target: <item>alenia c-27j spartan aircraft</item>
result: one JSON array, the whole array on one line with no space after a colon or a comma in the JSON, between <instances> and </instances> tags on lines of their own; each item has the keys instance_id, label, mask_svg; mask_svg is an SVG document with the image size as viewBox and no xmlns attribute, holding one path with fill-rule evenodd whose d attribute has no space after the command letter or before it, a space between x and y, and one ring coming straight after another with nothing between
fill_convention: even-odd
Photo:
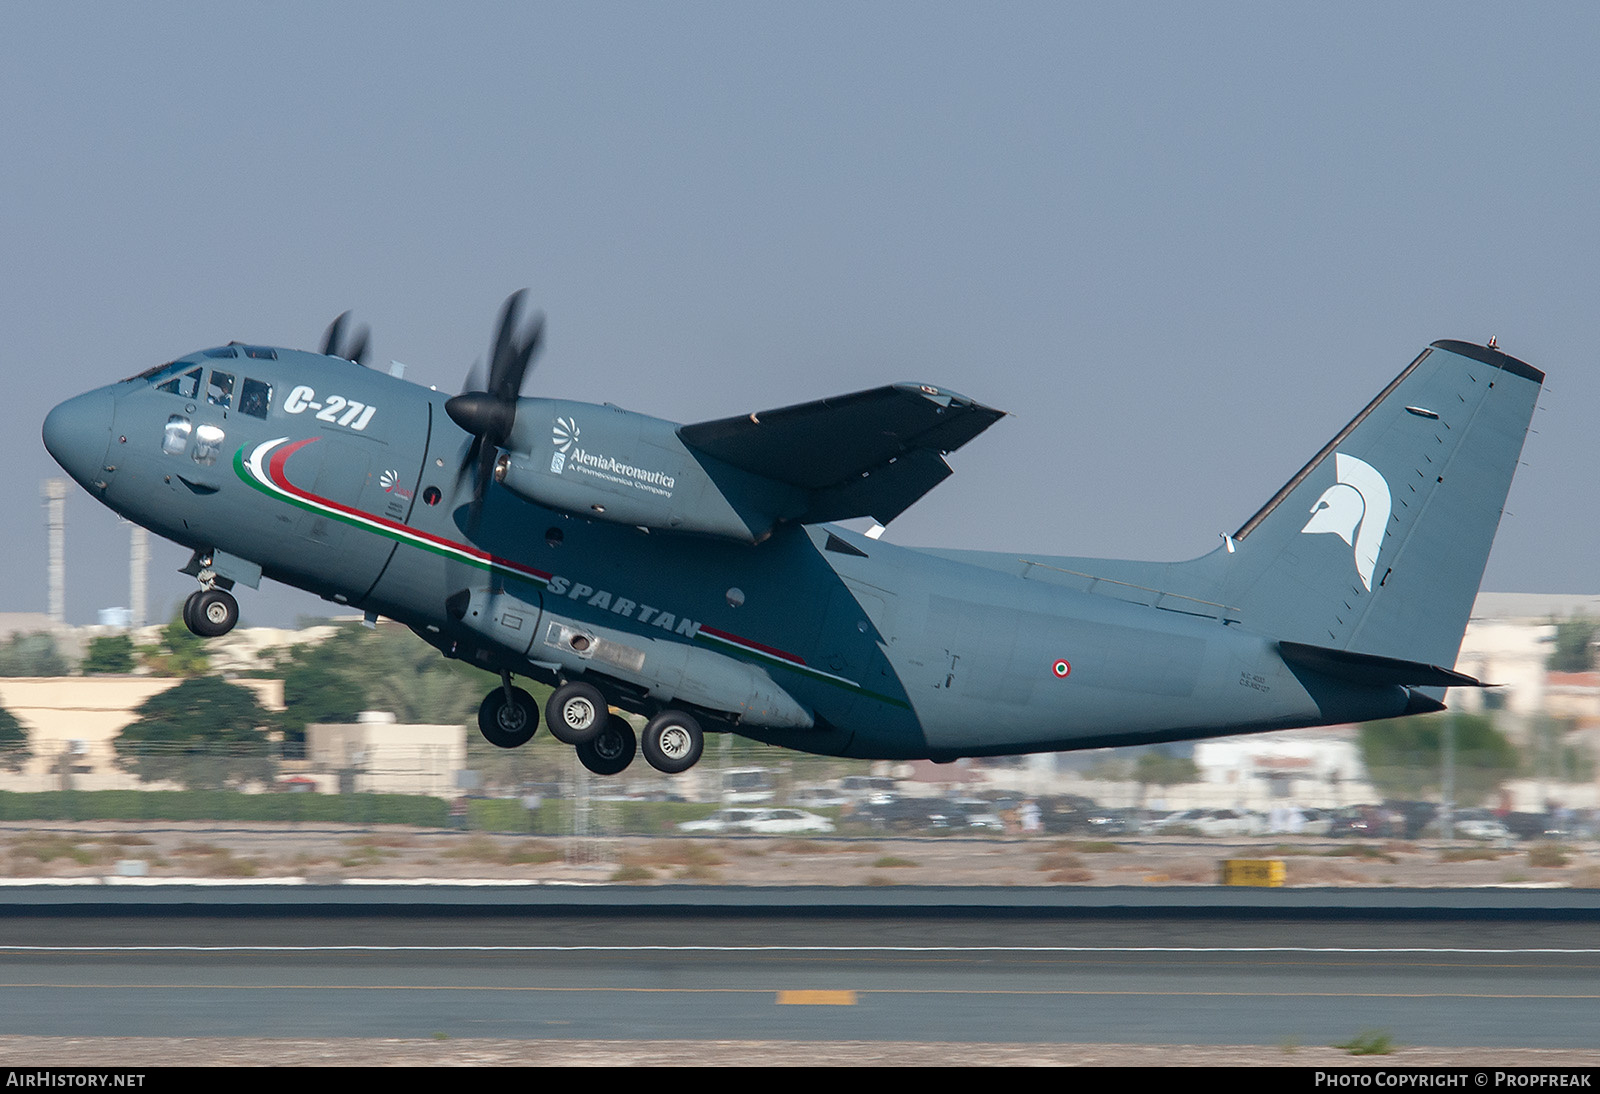
<instances>
[{"instance_id":1,"label":"alenia c-27j spartan aircraft","mask_svg":"<svg viewBox=\"0 0 1600 1094\"><path fill-rule=\"evenodd\" d=\"M1187 562L1156 563L999 552L905 549L828 523L866 515L885 525L950 473L944 459L1003 414L938 386L910 382L744 416L683 426L614 407L518 396L544 327L519 319L521 292L502 309L486 381L452 398L362 366L367 338L336 319L318 353L235 343L190 354L56 406L42 428L47 450L92 495L117 513L193 550L187 571L201 584L183 607L188 627L206 637L228 632L238 617L232 588L270 578L405 624L444 654L500 674L479 710L480 729L493 744L515 748L536 733L540 711L514 674L555 686L544 712L549 729L598 774L619 774L641 748L652 767L678 773L698 761L709 729L815 753L866 758L937 760L1158 742L1374 719L1442 709L1444 688L1481 684L1452 670L1544 375L1491 346L1435 341L1213 553ZM647 717L642 741L616 709Z\"/></svg>"}]
</instances>

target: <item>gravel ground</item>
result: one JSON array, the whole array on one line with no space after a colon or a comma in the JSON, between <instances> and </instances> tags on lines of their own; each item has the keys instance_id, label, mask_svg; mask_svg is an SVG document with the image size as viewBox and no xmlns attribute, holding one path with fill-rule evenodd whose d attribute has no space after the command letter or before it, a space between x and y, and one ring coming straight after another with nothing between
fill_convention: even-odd
<instances>
[{"instance_id":1,"label":"gravel ground","mask_svg":"<svg viewBox=\"0 0 1600 1094\"><path fill-rule=\"evenodd\" d=\"M390 826L226 824L211 822L136 822L22 823L0 823L0 878L97 877L116 872L118 861L141 861L151 877L361 879L508 879L577 882L876 885L1210 885L1218 882L1219 864L1225 858L1282 858L1288 885L1459 887L1507 884L1600 887L1600 847L1593 843L1560 848L1496 847L1468 842L1301 839L1212 840L1179 837L1109 843L1038 836L991 839L947 838L854 840L802 838L560 838L503 836Z\"/></svg>"}]
</instances>

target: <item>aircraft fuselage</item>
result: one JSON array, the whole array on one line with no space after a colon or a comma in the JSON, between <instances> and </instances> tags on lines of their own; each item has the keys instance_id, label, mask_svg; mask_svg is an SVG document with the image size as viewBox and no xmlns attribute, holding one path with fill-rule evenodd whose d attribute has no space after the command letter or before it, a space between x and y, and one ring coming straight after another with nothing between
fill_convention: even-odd
<instances>
[{"instance_id":1,"label":"aircraft fuselage","mask_svg":"<svg viewBox=\"0 0 1600 1094\"><path fill-rule=\"evenodd\" d=\"M1410 698L1404 686L1356 686L1290 668L1269 636L1251 632L1228 606L992 555L982 565L884 543L832 526L782 522L757 542L643 529L539 505L492 486L471 535L460 472L469 437L443 412L447 396L334 358L292 350L237 346L186 357L160 373L102 388L57 407L44 431L52 453L92 494L119 514L194 550L226 584L276 580L405 624L442 651L494 672L601 681L615 705L645 713L678 703L720 728L810 752L863 757L944 759L1156 741L1398 715ZM582 454L592 475L609 479L613 491L665 489L660 452L643 443L629 452ZM551 423L623 413L612 408L524 398L518 405L518 432L549 433Z\"/></svg>"}]
</instances>

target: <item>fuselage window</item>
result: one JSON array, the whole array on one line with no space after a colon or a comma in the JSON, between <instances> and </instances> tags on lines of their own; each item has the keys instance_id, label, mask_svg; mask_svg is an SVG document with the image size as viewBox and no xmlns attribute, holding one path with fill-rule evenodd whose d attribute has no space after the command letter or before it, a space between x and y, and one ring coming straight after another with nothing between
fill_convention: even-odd
<instances>
[{"instance_id":1,"label":"fuselage window","mask_svg":"<svg viewBox=\"0 0 1600 1094\"><path fill-rule=\"evenodd\" d=\"M234 376L229 373L213 370L207 388L207 400L212 405L221 407L225 409L231 406L232 395L234 386Z\"/></svg>"},{"instance_id":2,"label":"fuselage window","mask_svg":"<svg viewBox=\"0 0 1600 1094\"><path fill-rule=\"evenodd\" d=\"M270 384L246 377L241 385L239 408L242 413L262 419L266 419L269 409L272 389Z\"/></svg>"},{"instance_id":3,"label":"fuselage window","mask_svg":"<svg viewBox=\"0 0 1600 1094\"><path fill-rule=\"evenodd\" d=\"M194 399L198 392L202 368L196 367L159 385L158 390L174 394L186 399Z\"/></svg>"},{"instance_id":4,"label":"fuselage window","mask_svg":"<svg viewBox=\"0 0 1600 1094\"><path fill-rule=\"evenodd\" d=\"M195 445L193 458L196 463L202 465L214 464L225 437L224 431L215 425L202 424L195 431Z\"/></svg>"},{"instance_id":5,"label":"fuselage window","mask_svg":"<svg viewBox=\"0 0 1600 1094\"><path fill-rule=\"evenodd\" d=\"M182 415L170 415L165 427L162 445L163 452L170 455L181 455L187 446L192 427L190 419Z\"/></svg>"}]
</instances>

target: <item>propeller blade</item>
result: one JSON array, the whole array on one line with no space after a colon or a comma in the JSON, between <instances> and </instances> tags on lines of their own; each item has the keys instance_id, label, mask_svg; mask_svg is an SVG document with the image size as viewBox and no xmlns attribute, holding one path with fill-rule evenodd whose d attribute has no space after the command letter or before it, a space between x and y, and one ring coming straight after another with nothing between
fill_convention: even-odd
<instances>
[{"instance_id":1,"label":"propeller blade","mask_svg":"<svg viewBox=\"0 0 1600 1094\"><path fill-rule=\"evenodd\" d=\"M516 390L507 391L505 381L511 368L516 352L516 314L526 290L522 289L511 294L504 303L500 314L491 358L488 391L498 398L515 398Z\"/></svg>"},{"instance_id":2,"label":"propeller blade","mask_svg":"<svg viewBox=\"0 0 1600 1094\"><path fill-rule=\"evenodd\" d=\"M470 473L473 487L470 502L468 532L475 535L498 452L508 441L515 423L518 396L543 340L544 314L535 314L522 334L518 332L520 307L527 290L521 288L508 297L501 308L494 335L486 383L479 362L471 368L463 391L445 402L448 416L473 438L456 474L458 492Z\"/></svg>"},{"instance_id":3,"label":"propeller blade","mask_svg":"<svg viewBox=\"0 0 1600 1094\"><path fill-rule=\"evenodd\" d=\"M367 326L363 325L356 335L348 350L340 355L353 362L364 367L369 344L370 330Z\"/></svg>"},{"instance_id":4,"label":"propeller blade","mask_svg":"<svg viewBox=\"0 0 1600 1094\"><path fill-rule=\"evenodd\" d=\"M322 342L320 352L324 355L337 355L335 351L342 338L343 331L351 313L347 310L336 317L326 329Z\"/></svg>"},{"instance_id":5,"label":"propeller blade","mask_svg":"<svg viewBox=\"0 0 1600 1094\"><path fill-rule=\"evenodd\" d=\"M347 310L335 318L325 331L320 352L325 355L339 357L364 366L370 338L370 328L364 325L346 341L346 330L351 312Z\"/></svg>"}]
</instances>

